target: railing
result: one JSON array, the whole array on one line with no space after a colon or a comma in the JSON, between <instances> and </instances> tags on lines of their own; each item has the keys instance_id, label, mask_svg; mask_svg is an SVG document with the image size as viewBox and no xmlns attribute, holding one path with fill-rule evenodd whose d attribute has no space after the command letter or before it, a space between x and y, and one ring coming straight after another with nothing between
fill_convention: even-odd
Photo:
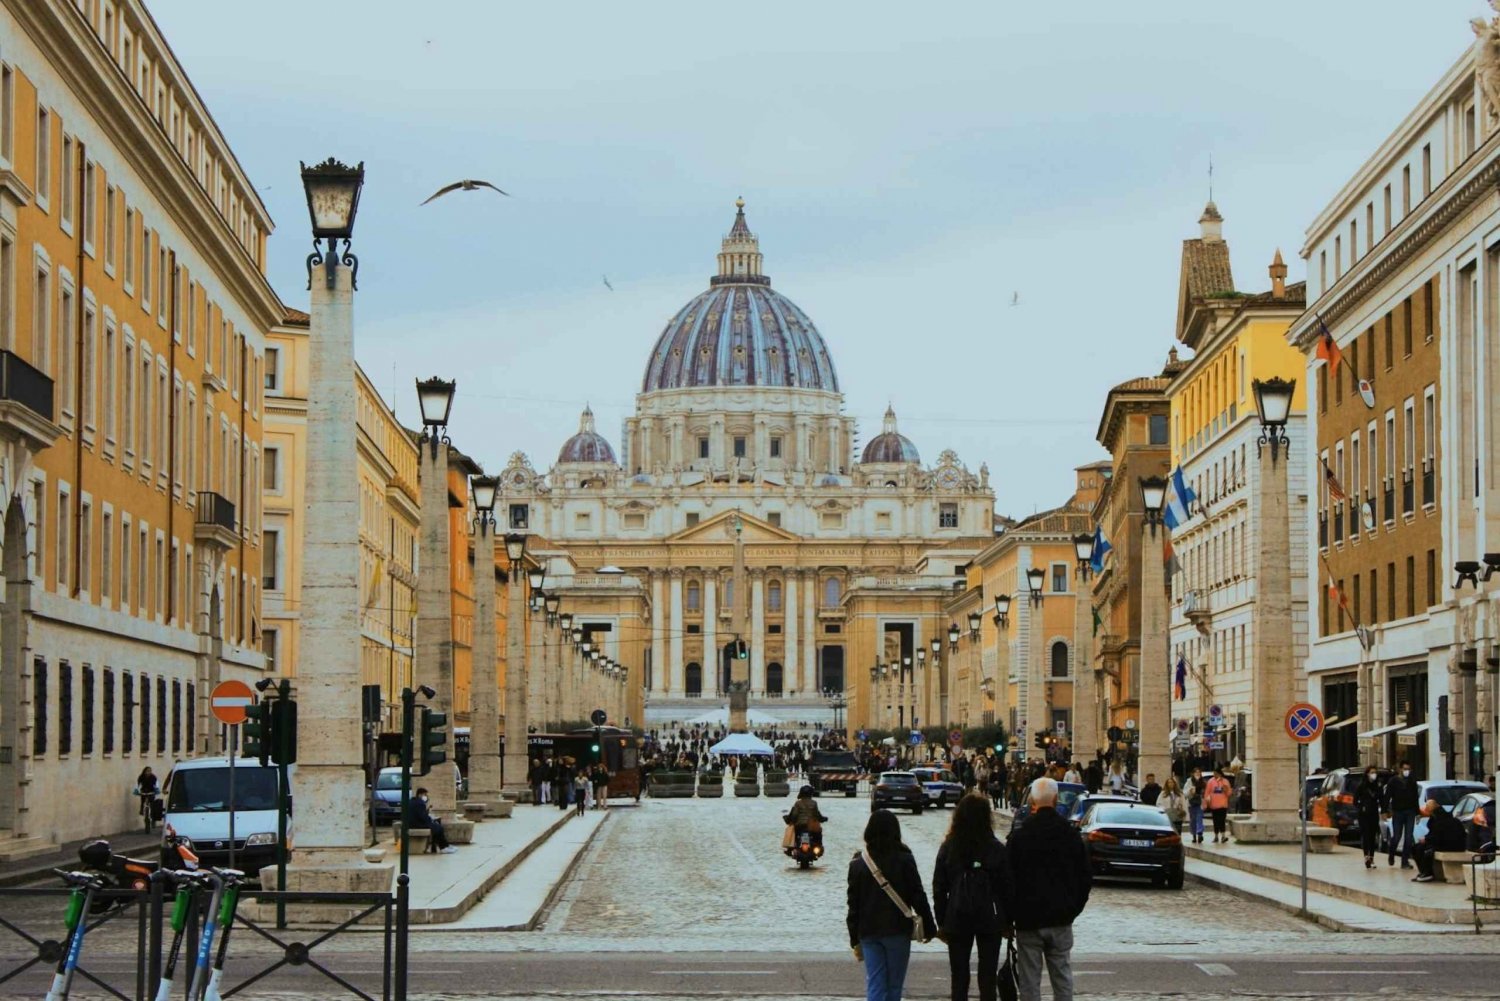
<instances>
[{"instance_id":1,"label":"railing","mask_svg":"<svg viewBox=\"0 0 1500 1001\"><path fill-rule=\"evenodd\" d=\"M8 400L27 407L48 421L54 418L54 385L53 380L9 350L0 350L0 400Z\"/></svg>"},{"instance_id":2,"label":"railing","mask_svg":"<svg viewBox=\"0 0 1500 1001\"><path fill-rule=\"evenodd\" d=\"M197 497L196 524L216 526L232 532L236 527L234 503L222 495L209 491L199 491Z\"/></svg>"}]
</instances>

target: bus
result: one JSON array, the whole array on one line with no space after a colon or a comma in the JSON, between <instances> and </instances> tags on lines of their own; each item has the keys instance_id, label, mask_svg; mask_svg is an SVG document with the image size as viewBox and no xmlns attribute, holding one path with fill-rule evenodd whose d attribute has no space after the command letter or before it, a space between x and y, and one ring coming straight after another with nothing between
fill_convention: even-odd
<instances>
[{"instance_id":1,"label":"bus","mask_svg":"<svg viewBox=\"0 0 1500 1001\"><path fill-rule=\"evenodd\" d=\"M640 755L640 738L629 730L611 726L584 728L565 733L529 733L528 746L530 759L568 757L578 763L592 764L602 759L610 773L608 790L610 798L626 798L638 800L643 789Z\"/></svg>"}]
</instances>

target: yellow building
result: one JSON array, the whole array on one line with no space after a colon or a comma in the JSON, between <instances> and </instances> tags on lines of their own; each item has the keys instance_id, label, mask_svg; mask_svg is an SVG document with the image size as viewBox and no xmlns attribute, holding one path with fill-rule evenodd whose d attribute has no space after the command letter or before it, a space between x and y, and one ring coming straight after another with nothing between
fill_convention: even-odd
<instances>
[{"instance_id":1,"label":"yellow building","mask_svg":"<svg viewBox=\"0 0 1500 1001\"><path fill-rule=\"evenodd\" d=\"M359 484L361 657L363 683L382 687L382 731L399 730L399 692L411 682L416 581L416 550L420 512L417 478L417 446L361 368L357 372L357 447ZM265 512L263 649L273 671L295 677L300 653L298 624L301 598L303 517L307 453L307 402L310 340L307 313L288 309L284 321L269 331L265 370L266 414L263 475Z\"/></svg>"},{"instance_id":2,"label":"yellow building","mask_svg":"<svg viewBox=\"0 0 1500 1001\"><path fill-rule=\"evenodd\" d=\"M128 792L143 765L161 772L175 759L218 746L218 728L208 726L207 694L225 666L259 672L261 412L264 332L280 318L280 306L263 273L270 219L216 124L141 2L4 1L0 6L0 418L7 513L0 752L0 858L59 840L130 827L137 805Z\"/></svg>"}]
</instances>

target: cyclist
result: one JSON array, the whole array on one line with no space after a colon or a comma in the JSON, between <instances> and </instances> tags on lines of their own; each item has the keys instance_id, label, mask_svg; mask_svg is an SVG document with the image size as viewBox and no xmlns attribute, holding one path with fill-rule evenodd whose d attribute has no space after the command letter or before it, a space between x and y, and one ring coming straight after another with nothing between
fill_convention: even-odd
<instances>
[{"instance_id":1,"label":"cyclist","mask_svg":"<svg viewBox=\"0 0 1500 1001\"><path fill-rule=\"evenodd\" d=\"M139 811L144 820L145 830L148 834L153 832L156 818L155 811L155 805L159 790L159 781L150 766L146 766L139 775L136 782L135 793L140 799L140 807Z\"/></svg>"}]
</instances>

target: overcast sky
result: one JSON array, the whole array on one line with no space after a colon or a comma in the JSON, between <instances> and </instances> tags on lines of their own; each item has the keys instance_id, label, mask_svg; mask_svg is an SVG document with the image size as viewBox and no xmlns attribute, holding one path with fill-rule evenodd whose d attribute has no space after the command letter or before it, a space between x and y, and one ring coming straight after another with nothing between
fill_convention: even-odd
<instances>
[{"instance_id":1,"label":"overcast sky","mask_svg":"<svg viewBox=\"0 0 1500 1001\"><path fill-rule=\"evenodd\" d=\"M1093 437L1108 386L1159 370L1172 343L1181 239L1194 236L1208 190L1209 159L1239 289L1263 291L1273 250L1282 247L1296 281L1305 226L1472 41L1468 18L1489 13L1479 0L1164 2L1098 5L1037 3L549 3L257 0L253 17L201 0L149 0L152 12L279 225L270 245L272 282L287 304L304 308L308 222L296 166L332 155L368 168L354 248L361 261L357 357L407 421L415 418L414 378L437 374L458 378L452 440L494 472L519 448L545 471L588 401L616 449L650 350L668 317L705 287L740 194L775 286L811 315L827 342L863 442L875 433L888 400L928 464L951 446L973 470L988 461L1002 513L1022 514L1061 502L1071 491L1072 467L1104 456ZM417 207L438 186L463 177L487 178L513 194L467 193Z\"/></svg>"}]
</instances>

